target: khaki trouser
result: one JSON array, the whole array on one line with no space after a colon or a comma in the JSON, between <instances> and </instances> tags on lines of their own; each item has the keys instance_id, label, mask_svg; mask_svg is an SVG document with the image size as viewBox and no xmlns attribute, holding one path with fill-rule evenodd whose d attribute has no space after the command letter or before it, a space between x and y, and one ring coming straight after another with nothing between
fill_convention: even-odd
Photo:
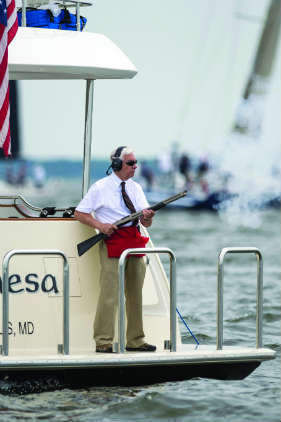
<instances>
[{"instance_id":1,"label":"khaki trouser","mask_svg":"<svg viewBox=\"0 0 281 422\"><path fill-rule=\"evenodd\" d=\"M118 266L119 258L108 258L107 254L107 250L104 240L100 244L100 262L101 266L100 281L100 292L96 314L94 324L94 338L97 346L108 344L113 342L115 325L116 314L118 303ZM142 314L142 291L146 268L143 258L134 257L130 257L126 260L125 275L125 293L126 301L127 329L126 333L127 337L127 347L138 347L144 343L144 338Z\"/></svg>"}]
</instances>

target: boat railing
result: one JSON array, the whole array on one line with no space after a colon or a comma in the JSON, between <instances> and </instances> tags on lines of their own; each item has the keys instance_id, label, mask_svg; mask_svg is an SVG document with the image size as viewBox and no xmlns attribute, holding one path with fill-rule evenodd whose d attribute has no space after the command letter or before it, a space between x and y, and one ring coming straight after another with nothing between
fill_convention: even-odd
<instances>
[{"instance_id":1,"label":"boat railing","mask_svg":"<svg viewBox=\"0 0 281 422\"><path fill-rule=\"evenodd\" d=\"M52 3L59 6L61 8L70 8L75 7L76 11L76 31L80 31L81 27L80 20L80 7L87 6L92 6L92 1L90 0L56 0L52 2ZM27 26L26 17L26 11L29 4L28 0L21 0L22 6L22 26ZM46 0L47 1L43 1L33 2L36 4L36 3L41 4L49 4L50 2Z\"/></svg>"},{"instance_id":2,"label":"boat railing","mask_svg":"<svg viewBox=\"0 0 281 422\"><path fill-rule=\"evenodd\" d=\"M11 206L15 207L20 211L23 216L31 218L36 216L45 218L58 213L63 213L63 218L69 218L73 216L76 207L67 207L62 208L50 207L43 207L43 208L35 206L30 203L20 194L15 195L0 195L0 201L11 201L13 201L7 204L5 202L4 206ZM28 214L23 211L26 211L29 210L37 212L39 214ZM20 208L23 204L26 208L25 210ZM0 208L3 204L0 202Z\"/></svg>"},{"instance_id":3,"label":"boat railing","mask_svg":"<svg viewBox=\"0 0 281 422\"><path fill-rule=\"evenodd\" d=\"M18 200L22 202L28 208L34 211L42 212L41 211L42 209L31 204L21 195L19 194L15 194L17 195L0 195L0 200L8 200L13 201L13 205L15 205L16 204Z\"/></svg>"},{"instance_id":4,"label":"boat railing","mask_svg":"<svg viewBox=\"0 0 281 422\"><path fill-rule=\"evenodd\" d=\"M256 298L256 348L262 348L262 325L263 303L263 261L261 252L258 248L252 247L228 247L222 249L219 255L218 260L217 294L217 349L220 350L223 348L223 292L224 270L224 259L227 254L232 253L239 253L245 254L255 253L257 260L257 275Z\"/></svg>"},{"instance_id":5,"label":"boat railing","mask_svg":"<svg viewBox=\"0 0 281 422\"><path fill-rule=\"evenodd\" d=\"M118 313L118 344L114 343L113 348L113 352L124 353L125 351L125 266L127 255L151 254L155 253L168 254L170 259L170 340L164 342L166 348L170 349L171 352L177 352L176 319L176 259L175 255L171 249L167 248L133 248L131 249L126 249L121 255L119 259L119 298L118 302L119 306Z\"/></svg>"},{"instance_id":6,"label":"boat railing","mask_svg":"<svg viewBox=\"0 0 281 422\"><path fill-rule=\"evenodd\" d=\"M9 356L9 327L8 329L9 321L9 264L12 257L16 255L55 255L63 257L63 344L58 344L58 352L68 356L69 352L69 264L67 258L63 252L59 250L44 249L32 250L18 250L14 249L6 253L3 259L2 272L2 339L1 354L5 356Z\"/></svg>"}]
</instances>

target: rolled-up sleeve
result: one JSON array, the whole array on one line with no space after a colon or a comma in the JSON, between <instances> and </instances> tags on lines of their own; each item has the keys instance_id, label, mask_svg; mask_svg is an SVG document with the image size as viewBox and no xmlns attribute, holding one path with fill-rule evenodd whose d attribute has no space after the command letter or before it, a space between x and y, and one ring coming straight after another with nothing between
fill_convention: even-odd
<instances>
[{"instance_id":1,"label":"rolled-up sleeve","mask_svg":"<svg viewBox=\"0 0 281 422\"><path fill-rule=\"evenodd\" d=\"M81 212L88 213L95 212L102 204L102 200L99 188L94 184L91 187L87 193L84 197L80 202L76 208L76 210Z\"/></svg>"}]
</instances>

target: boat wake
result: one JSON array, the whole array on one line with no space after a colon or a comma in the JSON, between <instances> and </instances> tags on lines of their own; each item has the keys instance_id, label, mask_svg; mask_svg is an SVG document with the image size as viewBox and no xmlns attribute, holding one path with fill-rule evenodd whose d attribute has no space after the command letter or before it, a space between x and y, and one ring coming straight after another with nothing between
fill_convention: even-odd
<instances>
[{"instance_id":1,"label":"boat wake","mask_svg":"<svg viewBox=\"0 0 281 422\"><path fill-rule=\"evenodd\" d=\"M35 393L39 393L57 390L66 387L66 385L62 383L58 376L43 375L29 374L31 373L26 374L24 373L15 377L12 375L1 375L0 380L0 394L5 395L10 395L14 394L19 395L23 395Z\"/></svg>"}]
</instances>

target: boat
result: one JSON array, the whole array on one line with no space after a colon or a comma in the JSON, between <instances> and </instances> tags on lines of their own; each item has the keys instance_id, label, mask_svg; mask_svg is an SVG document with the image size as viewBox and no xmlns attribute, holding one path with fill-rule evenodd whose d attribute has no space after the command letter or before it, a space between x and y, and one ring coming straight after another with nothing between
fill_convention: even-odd
<instances>
[{"instance_id":1,"label":"boat","mask_svg":"<svg viewBox=\"0 0 281 422\"><path fill-rule=\"evenodd\" d=\"M195 194L192 192L188 192L186 197L182 198L175 202L167 204L166 210L171 210L209 211L214 212L219 212L230 205L236 200L239 205L239 198L243 196L239 193L236 193L225 190L217 190L204 194ZM247 206L249 210L261 210L269 208L280 209L280 202L281 200L280 195L276 194L268 193L256 197L247 201ZM164 191L160 189L159 190L145 191L146 197L151 205L164 200L166 198L176 194L176 191Z\"/></svg>"},{"instance_id":2,"label":"boat","mask_svg":"<svg viewBox=\"0 0 281 422\"><path fill-rule=\"evenodd\" d=\"M147 340L157 346L157 352L129 352L125 350L124 279L124 264L128 254L144 253L144 249L127 249L121 256L119 262L119 308L112 354L96 353L93 337L93 318L97 304L99 271L98 247L94 247L80 257L77 251L77 244L93 235L93 230L77 221L73 216L74 208L39 207L27 201L20 193L11 195L0 194L0 230L1 234L0 253L2 265L1 287L2 301L2 340L0 359L0 392L5 393L18 392L25 393L66 387L70 388L99 385L135 385L184 380L196 377L213 378L223 380L237 380L245 378L263 362L275 358L275 351L262 345L262 252L255 248L238 248L226 247L220 253L218 265L217 332L216 344L202 345L197 341L193 344L183 344L181 340L176 301L176 256L170 248L156 248L151 239L145 250L147 269L143 292L143 315ZM86 32L20 27L9 49L9 74L11 80L85 80L86 95L82 195L86 193L90 184L93 96L94 84L105 79L131 79L137 74L137 70L129 58L105 35ZM256 256L258 262L257 285L257 317L256 344L248 347L224 346L223 341L223 272L224 256L229 253L247 253ZM170 257L170 271L168 277L160 259L164 253Z\"/></svg>"},{"instance_id":3,"label":"boat","mask_svg":"<svg viewBox=\"0 0 281 422\"><path fill-rule=\"evenodd\" d=\"M187 196L167 205L167 209L188 210L194 210L218 211L218 210L223 202L232 199L235 195L223 190L219 191L214 191L210 193L206 194L195 194L188 192ZM145 192L147 198L150 204L153 204L161 201L168 197L173 195L176 192L164 191L159 190L159 191L154 190L152 191Z\"/></svg>"}]
</instances>

